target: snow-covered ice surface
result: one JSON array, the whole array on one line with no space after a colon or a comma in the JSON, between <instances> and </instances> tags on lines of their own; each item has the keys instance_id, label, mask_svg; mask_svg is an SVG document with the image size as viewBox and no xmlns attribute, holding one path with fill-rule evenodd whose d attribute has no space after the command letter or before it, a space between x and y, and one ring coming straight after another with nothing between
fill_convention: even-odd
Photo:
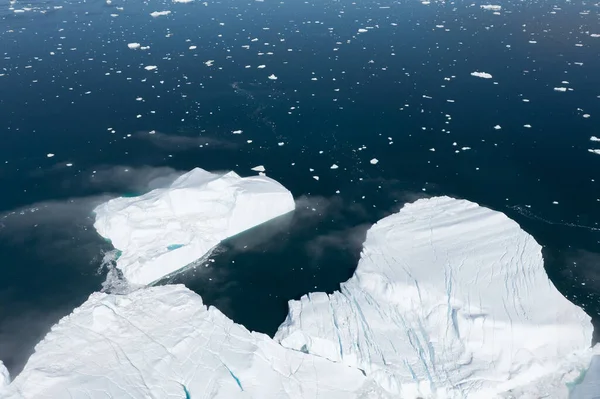
<instances>
[{"instance_id":1,"label":"snow-covered ice surface","mask_svg":"<svg viewBox=\"0 0 600 399\"><path fill-rule=\"evenodd\" d=\"M0 363L0 395L1 393L3 388L9 384L10 382L10 376L8 371L4 365L4 364L1 360Z\"/></svg>"},{"instance_id":2,"label":"snow-covered ice surface","mask_svg":"<svg viewBox=\"0 0 600 399\"><path fill-rule=\"evenodd\" d=\"M405 398L423 397L480 398L509 397L511 389L522 392L521 397L542 392L554 398L565 398L569 395L566 383L575 379L591 358L590 343L593 329L589 317L560 294L549 280L545 272L540 247L535 240L505 215L463 200L438 197L420 200L406 206L399 212L380 221L369 230L355 275L333 294L313 293L291 302L289 314L274 338L284 346L317 355L361 369L389 392Z\"/></svg>"},{"instance_id":3,"label":"snow-covered ice surface","mask_svg":"<svg viewBox=\"0 0 600 399\"><path fill-rule=\"evenodd\" d=\"M262 398L311 398L336 399L358 398L370 389L363 374L358 370L322 358L283 348L266 335L250 332L242 326L234 323L214 307L206 308L199 296L181 285L168 285L141 289L127 295L95 293L81 306L60 321L36 348L23 371L0 396L6 398L98 399L103 398Z\"/></svg>"},{"instance_id":4,"label":"snow-covered ice surface","mask_svg":"<svg viewBox=\"0 0 600 399\"><path fill-rule=\"evenodd\" d=\"M221 241L293 210L295 206L292 194L279 183L265 176L257 176L242 178L233 171L220 176L197 168L176 179L170 187L158 189L137 197L124 197L113 199L95 208L96 219L94 226L100 235L110 240L113 246L122 252L116 265L131 284L149 284L189 264L205 255Z\"/></svg>"},{"instance_id":5,"label":"snow-covered ice surface","mask_svg":"<svg viewBox=\"0 0 600 399\"><path fill-rule=\"evenodd\" d=\"M589 349L592 328L588 315L563 297L545 275L540 246L510 218L471 202L443 197L418 200L370 228L355 275L333 294L313 293L290 303L290 313L273 339L234 323L214 307L206 308L199 296L181 285L145 287L124 295L96 293L52 328L16 379L0 393L0 398L147 398L151 397L270 398L444 399L453 398L568 398L570 386L582 394L575 399L592 399L587 393L594 387L597 361L589 363L598 348ZM203 181L210 173L196 169L176 181L172 186L183 187L187 180ZM154 230L154 234L165 237L164 230Z\"/></svg>"}]
</instances>

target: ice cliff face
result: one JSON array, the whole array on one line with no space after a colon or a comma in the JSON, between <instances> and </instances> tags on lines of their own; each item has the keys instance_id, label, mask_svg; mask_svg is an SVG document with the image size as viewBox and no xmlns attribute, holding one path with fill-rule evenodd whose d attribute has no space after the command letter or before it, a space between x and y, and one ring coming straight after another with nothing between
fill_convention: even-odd
<instances>
[{"instance_id":1,"label":"ice cliff face","mask_svg":"<svg viewBox=\"0 0 600 399\"><path fill-rule=\"evenodd\" d=\"M116 264L130 283L147 285L191 263L206 254L221 241L293 210L295 206L292 194L277 182L265 176L242 178L232 171L222 176L197 168L179 177L169 188L157 189L138 197L120 197L107 202L95 208L96 220L94 226L100 235L110 240L115 248L123 252Z\"/></svg>"},{"instance_id":2,"label":"ice cliff face","mask_svg":"<svg viewBox=\"0 0 600 399\"><path fill-rule=\"evenodd\" d=\"M582 310L565 299L550 282L544 269L540 246L514 222L501 213L495 212L471 202L440 197L420 200L406 206L399 212L380 221L369 230L355 275L333 294L313 293L291 302L289 315L274 338L284 346L313 354L363 370L388 392L408 398L417 396L488 399L510 394L511 390L526 387L525 391L545 393L557 398L566 398L568 394L565 382L574 377L570 368L562 369L564 363L571 354L578 363L576 352L589 348L592 332L591 320Z\"/></svg>"},{"instance_id":3,"label":"ice cliff face","mask_svg":"<svg viewBox=\"0 0 600 399\"><path fill-rule=\"evenodd\" d=\"M93 294L83 305L61 320L37 347L21 374L0 394L0 399L66 398L201 398L446 399L543 398L566 399L569 395L568 383L577 385L573 399L593 399L597 362L592 364L586 378L582 378L598 348L589 349L593 326L584 312L561 296L545 275L540 246L514 222L504 215L465 201L440 197L417 201L375 224L369 231L355 275L333 294L313 293L291 302L289 315L273 339L235 324L215 308L206 308L199 296L180 285L143 288L126 295ZM145 242L152 244L145 227L143 233L128 229L127 237L141 234ZM146 254L133 252L130 257L146 259ZM169 215L179 213L176 199ZM158 203L170 194L163 192ZM190 215L182 211L182 220Z\"/></svg>"}]
</instances>

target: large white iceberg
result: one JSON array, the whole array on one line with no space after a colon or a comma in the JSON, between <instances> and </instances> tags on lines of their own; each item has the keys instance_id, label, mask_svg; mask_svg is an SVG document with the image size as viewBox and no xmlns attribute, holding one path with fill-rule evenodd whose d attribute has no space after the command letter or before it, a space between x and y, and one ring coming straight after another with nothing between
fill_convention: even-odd
<instances>
[{"instance_id":1,"label":"large white iceberg","mask_svg":"<svg viewBox=\"0 0 600 399\"><path fill-rule=\"evenodd\" d=\"M341 286L341 290L332 294L312 293L290 303L290 313L274 338L284 346L303 351L359 368L389 392L404 398L424 397L447 398L493 398L511 394L511 390L520 390L525 393L542 392L554 398L567 398L566 382L576 377L580 368L587 366L591 356L589 348L593 330L589 317L559 293L545 274L540 245L508 217L468 201L439 197L420 200L406 206L398 213L382 219L368 231L360 261L354 276Z\"/></svg>"},{"instance_id":2,"label":"large white iceberg","mask_svg":"<svg viewBox=\"0 0 600 399\"><path fill-rule=\"evenodd\" d=\"M96 219L94 226L100 235L110 240L113 246L122 252L116 264L130 283L147 285L191 263L206 254L221 241L293 210L295 206L292 194L279 183L265 176L257 176L242 178L233 171L220 176L197 168L179 177L170 187L155 190L137 197L122 197L111 200L95 208Z\"/></svg>"},{"instance_id":3,"label":"large white iceberg","mask_svg":"<svg viewBox=\"0 0 600 399\"><path fill-rule=\"evenodd\" d=\"M234 323L214 307L206 308L199 296L180 285L143 288L127 295L95 293L81 306L60 321L36 348L23 371L4 392L0 392L0 397L29 399L40 398L56 399L157 398L198 398L225 399L238 398L277 399L293 398L350 399L369 391L366 379L360 371L322 358L283 348L266 335L250 332L242 326Z\"/></svg>"},{"instance_id":4,"label":"large white iceberg","mask_svg":"<svg viewBox=\"0 0 600 399\"><path fill-rule=\"evenodd\" d=\"M466 201L440 197L407 204L401 211L378 222L369 230L356 274L334 294L314 293L290 303L290 314L273 339L234 323L214 307L206 308L198 295L179 285L143 288L125 295L96 293L56 325L37 347L20 375L0 394L1 399L68 398L200 398L447 399L542 398L567 399L570 385L574 387L572 399L593 399L600 362L589 362L599 348L590 349L592 330L589 316L558 293L544 272L540 246L514 222L502 214Z\"/></svg>"}]
</instances>

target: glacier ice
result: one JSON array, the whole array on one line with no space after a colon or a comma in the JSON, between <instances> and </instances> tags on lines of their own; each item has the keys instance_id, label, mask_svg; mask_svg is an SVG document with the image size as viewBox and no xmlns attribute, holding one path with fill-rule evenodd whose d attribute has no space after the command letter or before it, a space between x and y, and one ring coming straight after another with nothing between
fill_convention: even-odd
<instances>
[{"instance_id":1,"label":"glacier ice","mask_svg":"<svg viewBox=\"0 0 600 399\"><path fill-rule=\"evenodd\" d=\"M197 168L176 179L170 187L154 190L141 196L116 198L98 206L94 211L96 215L94 226L100 235L110 240L113 246L122 252L116 264L128 281L134 284L149 284L191 263L206 254L221 241L293 210L295 206L292 194L279 183L265 176L257 176L242 178L232 171L222 176Z\"/></svg>"},{"instance_id":2,"label":"glacier ice","mask_svg":"<svg viewBox=\"0 0 600 399\"><path fill-rule=\"evenodd\" d=\"M95 399L116 398L220 398L224 399L239 398L276 399L295 398L350 399L359 397L370 389L361 371L325 359L284 348L264 334L250 332L242 326L234 323L214 307L206 308L199 296L180 284L143 288L126 295L95 293L81 306L56 324L36 349L21 373L5 391L0 393L1 398Z\"/></svg>"},{"instance_id":3,"label":"glacier ice","mask_svg":"<svg viewBox=\"0 0 600 399\"><path fill-rule=\"evenodd\" d=\"M574 376L560 367L566 363L580 365L588 362L593 329L589 317L560 294L549 280L544 270L541 248L532 237L506 216L468 201L438 197L409 203L398 213L382 219L369 230L355 275L333 294L313 293L291 302L288 316L275 337L283 346L317 355L361 369L389 392L407 397L461 397L487 399L507 395L513 389L523 388L524 392L547 388L557 398L567 398L565 382ZM549 375L556 386L546 385Z\"/></svg>"},{"instance_id":4,"label":"glacier ice","mask_svg":"<svg viewBox=\"0 0 600 399\"><path fill-rule=\"evenodd\" d=\"M206 308L199 296L180 285L145 287L124 295L93 293L83 305L61 320L39 344L20 375L0 393L1 399L42 398L262 398L450 399L537 398L567 399L594 399L600 347L590 348L592 329L590 318L558 292L545 274L540 246L509 217L468 201L437 197L419 200L378 222L369 230L355 275L332 294L312 293L290 303L289 315L273 339L234 323L214 307ZM201 171L197 177L201 182L207 172Z\"/></svg>"},{"instance_id":5,"label":"glacier ice","mask_svg":"<svg viewBox=\"0 0 600 399\"><path fill-rule=\"evenodd\" d=\"M10 377L9 373L7 369L2 361L0 361L0 394L2 391L2 389L10 383Z\"/></svg>"}]
</instances>

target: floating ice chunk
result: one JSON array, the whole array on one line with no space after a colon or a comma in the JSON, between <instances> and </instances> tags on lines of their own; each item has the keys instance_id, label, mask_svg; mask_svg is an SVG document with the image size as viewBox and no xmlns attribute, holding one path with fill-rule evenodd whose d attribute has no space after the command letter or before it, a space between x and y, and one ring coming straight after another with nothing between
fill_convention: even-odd
<instances>
[{"instance_id":1,"label":"floating ice chunk","mask_svg":"<svg viewBox=\"0 0 600 399\"><path fill-rule=\"evenodd\" d=\"M142 44L138 43L132 42L134 43L128 43L128 45L127 45L129 49L137 49L141 47L141 45Z\"/></svg>"},{"instance_id":2,"label":"floating ice chunk","mask_svg":"<svg viewBox=\"0 0 600 399\"><path fill-rule=\"evenodd\" d=\"M262 165L261 165L251 168L251 170L259 172L265 172L266 170L264 166Z\"/></svg>"},{"instance_id":3,"label":"floating ice chunk","mask_svg":"<svg viewBox=\"0 0 600 399\"><path fill-rule=\"evenodd\" d=\"M53 153L49 153L45 156L47 156L47 158L51 158L55 156L55 154Z\"/></svg>"},{"instance_id":4,"label":"floating ice chunk","mask_svg":"<svg viewBox=\"0 0 600 399\"><path fill-rule=\"evenodd\" d=\"M499 5L493 5L490 4L486 5L480 5L480 8L486 10L497 11L501 11L501 8L503 8Z\"/></svg>"},{"instance_id":5,"label":"floating ice chunk","mask_svg":"<svg viewBox=\"0 0 600 399\"><path fill-rule=\"evenodd\" d=\"M567 88L563 87L556 87L555 86L554 91L562 92L566 92L567 90Z\"/></svg>"},{"instance_id":6,"label":"floating ice chunk","mask_svg":"<svg viewBox=\"0 0 600 399\"><path fill-rule=\"evenodd\" d=\"M361 29L358 29L358 33L364 33L368 32L368 30L363 28L359 28Z\"/></svg>"},{"instance_id":7,"label":"floating ice chunk","mask_svg":"<svg viewBox=\"0 0 600 399\"><path fill-rule=\"evenodd\" d=\"M529 124L525 124L524 127L526 128L530 128L533 127Z\"/></svg>"},{"instance_id":8,"label":"floating ice chunk","mask_svg":"<svg viewBox=\"0 0 600 399\"><path fill-rule=\"evenodd\" d=\"M259 69L263 69L267 66L265 65L260 65L256 67Z\"/></svg>"},{"instance_id":9,"label":"floating ice chunk","mask_svg":"<svg viewBox=\"0 0 600 399\"><path fill-rule=\"evenodd\" d=\"M145 66L144 69L149 71L156 70L157 68L157 66L153 65L147 65L149 66Z\"/></svg>"},{"instance_id":10,"label":"floating ice chunk","mask_svg":"<svg viewBox=\"0 0 600 399\"><path fill-rule=\"evenodd\" d=\"M600 34L590 34L590 37L596 38L600 38Z\"/></svg>"},{"instance_id":11,"label":"floating ice chunk","mask_svg":"<svg viewBox=\"0 0 600 399\"><path fill-rule=\"evenodd\" d=\"M591 153L600 155L600 149L589 149L587 150Z\"/></svg>"},{"instance_id":12,"label":"floating ice chunk","mask_svg":"<svg viewBox=\"0 0 600 399\"><path fill-rule=\"evenodd\" d=\"M110 240L114 247L123 252L116 265L128 281L135 284L149 284L191 263L206 254L221 241L290 211L295 207L292 194L276 181L266 177L257 176L242 178L232 171L222 176L197 168L178 178L170 187L154 190L141 196L116 198L98 206L94 211L96 215L94 226L100 235ZM173 243L183 244L178 250L170 251L166 248Z\"/></svg>"},{"instance_id":13,"label":"floating ice chunk","mask_svg":"<svg viewBox=\"0 0 600 399\"><path fill-rule=\"evenodd\" d=\"M276 80L278 79L276 75L272 74L268 76L268 79L272 80Z\"/></svg>"},{"instance_id":14,"label":"floating ice chunk","mask_svg":"<svg viewBox=\"0 0 600 399\"><path fill-rule=\"evenodd\" d=\"M568 391L565 382L576 379L578 369L586 367L593 353L589 348L593 330L589 316L562 296L549 280L545 272L540 245L517 224L504 215L471 202L442 196L409 203L400 212L382 219L368 231L358 266L353 277L332 294L312 293L290 303L290 312L274 337L283 346L321 356L362 370L395 398L456 398L483 399L508 397L516 390L523 393L512 397L543 397L542 392L551 393L553 398L568 398Z\"/></svg>"},{"instance_id":15,"label":"floating ice chunk","mask_svg":"<svg viewBox=\"0 0 600 399\"><path fill-rule=\"evenodd\" d=\"M591 136L590 139L590 141L600 142L600 138L595 136Z\"/></svg>"},{"instance_id":16,"label":"floating ice chunk","mask_svg":"<svg viewBox=\"0 0 600 399\"><path fill-rule=\"evenodd\" d=\"M194 1L195 0L172 0L174 4L175 3L190 3Z\"/></svg>"},{"instance_id":17,"label":"floating ice chunk","mask_svg":"<svg viewBox=\"0 0 600 399\"><path fill-rule=\"evenodd\" d=\"M367 392L377 394L377 387L369 387L361 371L314 356L284 348L266 335L252 332L230 320L216 308L205 306L199 296L182 285L168 285L140 289L126 295L94 293L83 304L58 322L39 344L20 375L4 391L2 397L7 399L54 398L204 398L227 399L239 398L284 399L310 398L319 399L351 399L366 398Z\"/></svg>"},{"instance_id":18,"label":"floating ice chunk","mask_svg":"<svg viewBox=\"0 0 600 399\"><path fill-rule=\"evenodd\" d=\"M500 130L501 128L501 126L499 125L495 125L494 128L496 130Z\"/></svg>"},{"instance_id":19,"label":"floating ice chunk","mask_svg":"<svg viewBox=\"0 0 600 399\"><path fill-rule=\"evenodd\" d=\"M235 130L231 132L233 133L231 134L242 134L243 130Z\"/></svg>"},{"instance_id":20,"label":"floating ice chunk","mask_svg":"<svg viewBox=\"0 0 600 399\"><path fill-rule=\"evenodd\" d=\"M471 76L478 77L486 79L491 79L492 77L492 75L488 73L484 72L480 72L476 71L471 73Z\"/></svg>"},{"instance_id":21,"label":"floating ice chunk","mask_svg":"<svg viewBox=\"0 0 600 399\"><path fill-rule=\"evenodd\" d=\"M332 165L331 165L330 169L337 169L340 167L338 165L334 164Z\"/></svg>"},{"instance_id":22,"label":"floating ice chunk","mask_svg":"<svg viewBox=\"0 0 600 399\"><path fill-rule=\"evenodd\" d=\"M378 159L374 158L370 160L370 163L374 165L378 163L379 161Z\"/></svg>"},{"instance_id":23,"label":"floating ice chunk","mask_svg":"<svg viewBox=\"0 0 600 399\"><path fill-rule=\"evenodd\" d=\"M150 13L151 16L155 18L162 16L166 16L172 13L171 12L171 11L166 10L168 11L157 11Z\"/></svg>"},{"instance_id":24,"label":"floating ice chunk","mask_svg":"<svg viewBox=\"0 0 600 399\"><path fill-rule=\"evenodd\" d=\"M317 175L313 176L312 175L313 179L314 179L318 181L319 180L319 176L315 176Z\"/></svg>"},{"instance_id":25,"label":"floating ice chunk","mask_svg":"<svg viewBox=\"0 0 600 399\"><path fill-rule=\"evenodd\" d=\"M192 45L191 46L190 45L188 49L190 50L194 50L198 48L196 47L198 46Z\"/></svg>"},{"instance_id":26,"label":"floating ice chunk","mask_svg":"<svg viewBox=\"0 0 600 399\"><path fill-rule=\"evenodd\" d=\"M211 66L213 65L215 61L213 60L209 60L203 63L205 64L205 65L210 67Z\"/></svg>"}]
</instances>

